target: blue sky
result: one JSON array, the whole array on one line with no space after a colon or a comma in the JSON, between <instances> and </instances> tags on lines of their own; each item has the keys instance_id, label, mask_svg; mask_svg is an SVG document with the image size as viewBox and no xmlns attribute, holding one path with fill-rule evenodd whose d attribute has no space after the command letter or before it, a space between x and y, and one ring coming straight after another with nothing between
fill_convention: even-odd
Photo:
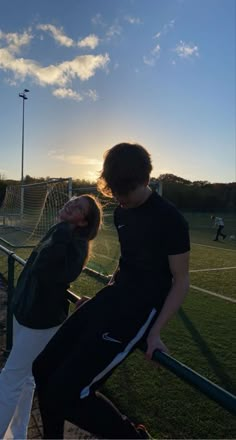
<instances>
[{"instance_id":1,"label":"blue sky","mask_svg":"<svg viewBox=\"0 0 236 440\"><path fill-rule=\"evenodd\" d=\"M0 125L1 129L0 152L0 175L6 178L21 179L21 151L22 99L17 95L26 88L30 90L25 106L25 134L24 173L36 177L42 176L83 178L94 180L101 168L104 151L119 142L132 141L142 143L150 152L153 159L153 177L163 173L172 173L191 180L207 180L211 182L231 182L236 180L235 43L236 0L4 0L0 0Z\"/></svg>"}]
</instances>

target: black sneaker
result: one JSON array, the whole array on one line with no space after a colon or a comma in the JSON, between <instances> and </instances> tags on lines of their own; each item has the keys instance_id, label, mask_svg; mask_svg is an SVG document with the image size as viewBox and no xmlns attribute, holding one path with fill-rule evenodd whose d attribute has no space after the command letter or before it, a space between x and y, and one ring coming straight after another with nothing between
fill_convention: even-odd
<instances>
[{"instance_id":1,"label":"black sneaker","mask_svg":"<svg viewBox=\"0 0 236 440\"><path fill-rule=\"evenodd\" d=\"M140 424L136 426L136 429L141 439L152 439L151 435L149 434L144 425Z\"/></svg>"},{"instance_id":2,"label":"black sneaker","mask_svg":"<svg viewBox=\"0 0 236 440\"><path fill-rule=\"evenodd\" d=\"M228 235L224 235L223 238L224 241L225 239L227 236Z\"/></svg>"},{"instance_id":3,"label":"black sneaker","mask_svg":"<svg viewBox=\"0 0 236 440\"><path fill-rule=\"evenodd\" d=\"M218 239L213 239L213 241L218 241Z\"/></svg>"}]
</instances>

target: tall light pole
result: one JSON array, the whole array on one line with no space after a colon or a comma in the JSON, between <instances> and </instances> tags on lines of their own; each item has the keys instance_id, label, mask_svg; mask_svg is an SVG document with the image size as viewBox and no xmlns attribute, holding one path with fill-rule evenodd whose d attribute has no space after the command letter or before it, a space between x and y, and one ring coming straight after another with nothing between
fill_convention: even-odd
<instances>
[{"instance_id":1,"label":"tall light pole","mask_svg":"<svg viewBox=\"0 0 236 440\"><path fill-rule=\"evenodd\" d=\"M24 182L24 116L25 104L25 100L27 100L28 99L26 95L29 91L28 89L24 89L23 92L19 93L19 97L23 98L22 99L23 104L22 113L22 146L21 165L21 219L23 218L24 204L24 190L23 186Z\"/></svg>"}]
</instances>

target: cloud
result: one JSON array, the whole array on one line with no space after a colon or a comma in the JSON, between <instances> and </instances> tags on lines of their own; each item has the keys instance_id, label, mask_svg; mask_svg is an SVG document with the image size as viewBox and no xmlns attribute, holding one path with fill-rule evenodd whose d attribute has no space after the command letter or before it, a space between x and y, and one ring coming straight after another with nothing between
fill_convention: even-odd
<instances>
[{"instance_id":1,"label":"cloud","mask_svg":"<svg viewBox=\"0 0 236 440\"><path fill-rule=\"evenodd\" d=\"M93 34L89 35L77 43L71 38L64 34L63 28L58 28L53 25L49 24L38 24L37 29L47 32L52 35L52 36L56 42L60 44L61 46L65 46L69 48L71 47L75 47L77 46L82 48L87 47L91 48L92 49L96 48L99 42L99 38L95 35Z\"/></svg>"},{"instance_id":2,"label":"cloud","mask_svg":"<svg viewBox=\"0 0 236 440\"><path fill-rule=\"evenodd\" d=\"M157 44L152 51L152 54L155 55L159 55L160 53L160 46L161 45Z\"/></svg>"},{"instance_id":3,"label":"cloud","mask_svg":"<svg viewBox=\"0 0 236 440\"><path fill-rule=\"evenodd\" d=\"M62 152L58 152L54 150L52 150L48 152L48 156L52 158L72 165L91 166L97 166L102 167L102 161L94 158L90 158L85 156L75 155L66 155Z\"/></svg>"},{"instance_id":4,"label":"cloud","mask_svg":"<svg viewBox=\"0 0 236 440\"><path fill-rule=\"evenodd\" d=\"M106 35L108 38L109 39L115 36L119 36L122 32L122 27L118 24L114 24L112 25L111 25L106 33Z\"/></svg>"},{"instance_id":5,"label":"cloud","mask_svg":"<svg viewBox=\"0 0 236 440\"><path fill-rule=\"evenodd\" d=\"M70 99L77 101L82 101L83 99L83 98L78 92L74 91L70 88L60 88L56 89L51 93L55 96L61 99L69 98Z\"/></svg>"},{"instance_id":6,"label":"cloud","mask_svg":"<svg viewBox=\"0 0 236 440\"><path fill-rule=\"evenodd\" d=\"M199 55L199 51L198 46L185 43L181 39L180 42L176 47L174 50L180 58L189 58L194 56L198 57Z\"/></svg>"},{"instance_id":7,"label":"cloud","mask_svg":"<svg viewBox=\"0 0 236 440\"><path fill-rule=\"evenodd\" d=\"M160 55L161 48L159 44L157 44L152 50L150 55L148 56L143 56L143 60L144 64L145 64L151 67L155 66L157 59L159 59Z\"/></svg>"},{"instance_id":8,"label":"cloud","mask_svg":"<svg viewBox=\"0 0 236 440\"><path fill-rule=\"evenodd\" d=\"M99 13L97 13L93 18L92 16L91 22L95 25L100 25L104 26L105 24L103 20L102 15Z\"/></svg>"},{"instance_id":9,"label":"cloud","mask_svg":"<svg viewBox=\"0 0 236 440\"><path fill-rule=\"evenodd\" d=\"M140 24L142 23L140 18L136 17L134 17L126 16L125 19L128 23L133 24Z\"/></svg>"},{"instance_id":10,"label":"cloud","mask_svg":"<svg viewBox=\"0 0 236 440\"><path fill-rule=\"evenodd\" d=\"M155 34L153 38L158 38L156 39L160 38L161 34L161 32L157 32L159 33Z\"/></svg>"},{"instance_id":11,"label":"cloud","mask_svg":"<svg viewBox=\"0 0 236 440\"><path fill-rule=\"evenodd\" d=\"M144 64L145 64L152 67L154 66L156 61L154 57L151 57L143 56L143 60Z\"/></svg>"},{"instance_id":12,"label":"cloud","mask_svg":"<svg viewBox=\"0 0 236 440\"><path fill-rule=\"evenodd\" d=\"M97 101L99 98L99 97L96 90L89 89L88 91L83 92L83 94L77 92L70 88L58 88L53 90L52 94L56 97L60 99L69 99L77 101L83 101L84 99L83 95L89 98L93 101Z\"/></svg>"},{"instance_id":13,"label":"cloud","mask_svg":"<svg viewBox=\"0 0 236 440\"><path fill-rule=\"evenodd\" d=\"M172 30L175 24L176 19L174 19L170 20L167 24L164 24L162 28L159 32L155 34L153 38L155 39L159 39L161 36L166 34L171 30Z\"/></svg>"},{"instance_id":14,"label":"cloud","mask_svg":"<svg viewBox=\"0 0 236 440\"><path fill-rule=\"evenodd\" d=\"M89 89L85 94L93 101L97 101L99 98L99 97L96 90Z\"/></svg>"},{"instance_id":15,"label":"cloud","mask_svg":"<svg viewBox=\"0 0 236 440\"><path fill-rule=\"evenodd\" d=\"M4 80L8 85L15 85L20 81L24 81L26 78L41 86L54 86L55 88L51 93L56 97L62 99L71 99L77 101L81 101L86 97L94 101L98 100L98 94L96 90L89 89L81 93L74 90L71 86L72 81L78 79L85 82L95 75L98 69L106 70L110 60L108 53L94 55L90 54L78 55L69 60L44 66L39 62L33 59L25 58L19 55L20 49L24 46L28 45L33 37L31 29L30 28L22 33L5 33L0 28L0 69L6 74ZM51 34L56 42L63 46L70 48L87 48L94 49L99 44L99 39L95 34L91 34L77 42L66 36L62 28L58 28L50 24L38 24L37 29ZM44 36L40 35L41 40L44 41Z\"/></svg>"},{"instance_id":16,"label":"cloud","mask_svg":"<svg viewBox=\"0 0 236 440\"><path fill-rule=\"evenodd\" d=\"M96 35L92 34L90 35L89 35L82 40L78 42L78 47L85 48L83 47L88 47L92 49L95 49L99 43L99 39Z\"/></svg>"},{"instance_id":17,"label":"cloud","mask_svg":"<svg viewBox=\"0 0 236 440\"><path fill-rule=\"evenodd\" d=\"M100 55L88 55L78 56L69 61L65 61L56 65L49 65L45 67L42 66L34 60L14 57L8 49L2 48L0 51L0 69L12 72L15 78L23 80L28 76L32 78L37 83L43 86L50 85L66 86L73 78L78 78L82 81L87 80L94 75L97 69L104 69L110 61L108 54Z\"/></svg>"},{"instance_id":18,"label":"cloud","mask_svg":"<svg viewBox=\"0 0 236 440\"><path fill-rule=\"evenodd\" d=\"M31 29L28 30L30 31L25 31L21 34L19 33L4 33L4 32L0 30L0 40L5 40L8 45L8 51L12 53L18 53L20 50L22 46L30 45L29 44L30 42L33 37L31 33Z\"/></svg>"},{"instance_id":19,"label":"cloud","mask_svg":"<svg viewBox=\"0 0 236 440\"><path fill-rule=\"evenodd\" d=\"M91 20L91 21L93 24L94 25L98 25L103 28L103 32L105 33L105 39L109 41L110 40L115 37L121 35L121 34L123 30L118 21L118 19L115 19L113 23L114 24L109 25L109 24L105 22L101 14L99 13L97 13Z\"/></svg>"},{"instance_id":20,"label":"cloud","mask_svg":"<svg viewBox=\"0 0 236 440\"><path fill-rule=\"evenodd\" d=\"M46 32L49 32L55 40L58 43L62 46L71 47L75 44L74 43L73 39L70 38L64 34L63 29L64 28L58 28L53 25L49 24L39 24L36 28Z\"/></svg>"}]
</instances>

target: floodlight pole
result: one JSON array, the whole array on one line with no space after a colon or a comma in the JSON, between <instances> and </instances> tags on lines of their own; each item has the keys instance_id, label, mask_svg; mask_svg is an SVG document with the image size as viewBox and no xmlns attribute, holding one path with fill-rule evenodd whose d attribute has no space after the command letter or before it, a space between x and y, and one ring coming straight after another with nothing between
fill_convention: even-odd
<instances>
[{"instance_id":1,"label":"floodlight pole","mask_svg":"<svg viewBox=\"0 0 236 440\"><path fill-rule=\"evenodd\" d=\"M26 95L29 91L28 89L24 89L24 91L20 93L19 92L19 97L21 97L23 102L22 113L22 138L21 165L21 211L20 209L21 216L21 220L23 219L24 205L24 190L23 186L24 182L24 120L25 104L25 100L28 99Z\"/></svg>"}]
</instances>

